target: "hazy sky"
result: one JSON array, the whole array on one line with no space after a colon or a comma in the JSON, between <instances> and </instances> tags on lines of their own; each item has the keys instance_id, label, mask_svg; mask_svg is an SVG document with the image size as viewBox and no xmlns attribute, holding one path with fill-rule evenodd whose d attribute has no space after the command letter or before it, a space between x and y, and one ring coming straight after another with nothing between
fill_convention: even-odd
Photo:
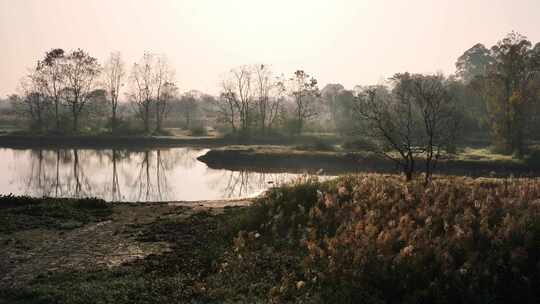
<instances>
[{"instance_id":1,"label":"hazy sky","mask_svg":"<svg viewBox=\"0 0 540 304\"><path fill-rule=\"evenodd\" d=\"M102 61L114 50L121 51L127 63L131 64L146 51L166 54L176 70L177 81L182 91L196 89L214 93L218 92L220 79L227 70L240 64L259 63L271 64L276 72L289 74L298 69L303 69L317 78L322 86L327 83L341 83L349 88L357 84L374 84L397 72L454 72L455 59L478 41L490 46L514 29L536 42L540 39L540 0L358 0L354 1L280 0L265 1L249 0L196 0L192 1L168 0L0 0L0 96L14 92L21 77L50 48L71 49L81 47Z\"/></svg>"}]
</instances>

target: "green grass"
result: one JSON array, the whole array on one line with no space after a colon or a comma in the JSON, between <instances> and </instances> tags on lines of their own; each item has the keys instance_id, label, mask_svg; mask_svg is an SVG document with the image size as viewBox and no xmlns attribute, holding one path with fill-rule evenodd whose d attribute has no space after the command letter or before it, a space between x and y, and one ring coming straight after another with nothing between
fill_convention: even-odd
<instances>
[{"instance_id":1,"label":"green grass","mask_svg":"<svg viewBox=\"0 0 540 304\"><path fill-rule=\"evenodd\" d=\"M228 207L223 215L214 216L206 212L195 213L187 218L161 218L154 222L143 224L134 223L125 233L134 233L140 242L167 242L171 245L170 251L157 255L150 255L143 259L125 263L120 266L112 268L101 268L88 271L67 271L51 272L42 274L21 288L0 290L0 303L24 303L36 304L41 303L67 303L71 304L102 303L176 303L207 302L213 300L213 296L207 293L205 287L205 278L214 272L221 256L229 246L234 233L226 223L238 209Z\"/></svg>"},{"instance_id":2,"label":"green grass","mask_svg":"<svg viewBox=\"0 0 540 304\"><path fill-rule=\"evenodd\" d=\"M488 147L481 148L477 148L465 147L456 154L455 159L463 161L479 161L502 162L519 162L520 160L515 159L510 155L506 155L494 152Z\"/></svg>"},{"instance_id":3,"label":"green grass","mask_svg":"<svg viewBox=\"0 0 540 304\"><path fill-rule=\"evenodd\" d=\"M102 200L96 199L63 199L43 198L43 199L24 197L4 196L0 196L0 233L11 233L19 231L39 228L42 229L71 229L80 227L88 223L106 220L112 213L112 209L111 205Z\"/></svg>"}]
</instances>

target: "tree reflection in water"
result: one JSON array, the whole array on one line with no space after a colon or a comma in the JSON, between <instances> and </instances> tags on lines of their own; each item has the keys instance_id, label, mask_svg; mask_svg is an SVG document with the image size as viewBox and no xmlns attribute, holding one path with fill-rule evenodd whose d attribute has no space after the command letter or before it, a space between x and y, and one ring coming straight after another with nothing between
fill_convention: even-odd
<instances>
[{"instance_id":1,"label":"tree reflection in water","mask_svg":"<svg viewBox=\"0 0 540 304\"><path fill-rule=\"evenodd\" d=\"M182 149L154 150L147 150L141 153L141 158L139 161L138 177L133 186L138 189L137 196L132 199L138 201L161 201L174 200L173 192L173 188L169 182L169 177L170 172L176 169L184 170L193 167L197 161L191 149L187 148Z\"/></svg>"},{"instance_id":2,"label":"tree reflection in water","mask_svg":"<svg viewBox=\"0 0 540 304\"><path fill-rule=\"evenodd\" d=\"M201 200L244 197L257 194L273 185L288 181L295 177L296 174L256 172L248 170L231 171L211 169L195 159L205 150L190 148L173 148L171 149L137 150L115 149L52 149L18 150L0 151L0 161L13 163L7 173L8 179L0 180L0 191L5 191L33 196L70 197L97 197L112 201L159 201L182 200Z\"/></svg>"},{"instance_id":3,"label":"tree reflection in water","mask_svg":"<svg viewBox=\"0 0 540 304\"><path fill-rule=\"evenodd\" d=\"M118 178L118 171L117 167L118 157L118 151L114 149L112 151L112 165L113 169L112 178L112 189L111 193L112 201L121 201L122 199L121 190Z\"/></svg>"},{"instance_id":4,"label":"tree reflection in water","mask_svg":"<svg viewBox=\"0 0 540 304\"><path fill-rule=\"evenodd\" d=\"M29 160L29 170L27 171L17 168L18 173L24 174L22 179L26 194L40 197L43 196L52 196L56 197L65 195L66 191L63 189L61 181L61 173L60 169L62 165L70 162L70 157L66 155L66 150L47 150L39 149L37 150L31 150ZM20 157L25 158L26 151L19 151L15 153Z\"/></svg>"},{"instance_id":5,"label":"tree reflection in water","mask_svg":"<svg viewBox=\"0 0 540 304\"><path fill-rule=\"evenodd\" d=\"M294 178L297 174L279 173L256 172L247 170L240 170L238 171L227 171L223 172L222 176L211 182L212 187L219 187L223 198L239 198L256 195L268 188L287 182Z\"/></svg>"}]
</instances>

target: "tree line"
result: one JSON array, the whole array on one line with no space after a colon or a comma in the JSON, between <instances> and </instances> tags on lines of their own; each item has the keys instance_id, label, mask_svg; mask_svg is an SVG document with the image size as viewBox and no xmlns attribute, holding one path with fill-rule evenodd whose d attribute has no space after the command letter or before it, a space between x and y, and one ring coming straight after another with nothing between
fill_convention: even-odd
<instances>
[{"instance_id":1,"label":"tree line","mask_svg":"<svg viewBox=\"0 0 540 304\"><path fill-rule=\"evenodd\" d=\"M382 83L372 86L357 86L349 91L339 84L329 84L319 90L317 78L300 69L289 76L276 73L266 64L243 65L232 69L224 75L217 96L194 91L180 94L172 69L165 56L146 52L128 71L120 53L112 53L103 65L83 50L66 51L56 48L46 53L21 82L21 93L10 98L35 132L65 131L66 125L70 126L68 132L79 133L82 119L84 127L104 128L113 133L126 130L126 121L135 121L134 134L164 133L164 125L174 120L181 121L184 128L198 129L202 135L209 126L239 136L247 137L261 134L271 136L279 133L298 134L307 131L331 132L360 140L364 148L377 152L400 166L408 178L420 166L428 177L441 156L456 149L456 144L485 138L499 151L521 158L527 153L527 145L536 135L539 120L538 101L540 90L540 43L535 46L525 37L513 31L490 48L477 43L457 59L454 75L398 73Z\"/></svg>"}]
</instances>

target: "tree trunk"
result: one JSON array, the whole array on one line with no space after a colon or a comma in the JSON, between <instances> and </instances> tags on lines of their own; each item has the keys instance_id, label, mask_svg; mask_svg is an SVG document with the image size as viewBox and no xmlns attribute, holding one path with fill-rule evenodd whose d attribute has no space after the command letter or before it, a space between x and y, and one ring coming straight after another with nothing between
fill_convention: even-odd
<instances>
[{"instance_id":1,"label":"tree trunk","mask_svg":"<svg viewBox=\"0 0 540 304\"><path fill-rule=\"evenodd\" d=\"M59 104L58 100L55 100L55 112L56 128L57 132L60 128L59 111L58 106Z\"/></svg>"},{"instance_id":2,"label":"tree trunk","mask_svg":"<svg viewBox=\"0 0 540 304\"><path fill-rule=\"evenodd\" d=\"M156 102L156 132L157 132L161 131L161 127L160 112L160 107L159 102Z\"/></svg>"},{"instance_id":3,"label":"tree trunk","mask_svg":"<svg viewBox=\"0 0 540 304\"><path fill-rule=\"evenodd\" d=\"M407 182L411 181L412 179L412 170L409 168L405 168L405 177Z\"/></svg>"},{"instance_id":4,"label":"tree trunk","mask_svg":"<svg viewBox=\"0 0 540 304\"><path fill-rule=\"evenodd\" d=\"M116 109L117 108L113 107L112 112L111 129L111 133L115 133L116 129Z\"/></svg>"},{"instance_id":5,"label":"tree trunk","mask_svg":"<svg viewBox=\"0 0 540 304\"><path fill-rule=\"evenodd\" d=\"M72 111L73 115L73 132L76 133L78 132L78 113L76 109L75 110L75 106Z\"/></svg>"},{"instance_id":6,"label":"tree trunk","mask_svg":"<svg viewBox=\"0 0 540 304\"><path fill-rule=\"evenodd\" d=\"M145 132L148 133L149 131L149 108L148 103L146 106L145 104L144 120L144 124Z\"/></svg>"}]
</instances>

